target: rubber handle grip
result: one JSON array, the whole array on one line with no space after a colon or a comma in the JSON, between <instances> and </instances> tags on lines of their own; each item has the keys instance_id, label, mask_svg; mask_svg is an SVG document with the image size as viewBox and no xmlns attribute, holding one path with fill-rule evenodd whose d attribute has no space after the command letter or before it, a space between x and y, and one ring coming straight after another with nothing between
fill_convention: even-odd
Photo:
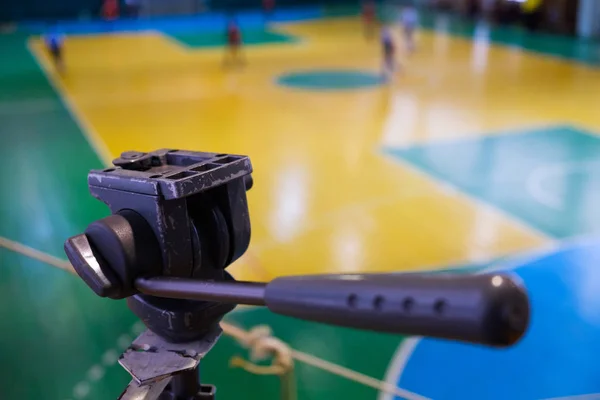
<instances>
[{"instance_id":1,"label":"rubber handle grip","mask_svg":"<svg viewBox=\"0 0 600 400\"><path fill-rule=\"evenodd\" d=\"M371 274L367 275L321 275L277 278L267 285L265 293L265 303L270 310L279 314L336 325L370 330L448 339L497 346L513 345L526 331L529 321L529 303L527 293L513 277L501 274L473 275L427 274Z\"/></svg>"}]
</instances>

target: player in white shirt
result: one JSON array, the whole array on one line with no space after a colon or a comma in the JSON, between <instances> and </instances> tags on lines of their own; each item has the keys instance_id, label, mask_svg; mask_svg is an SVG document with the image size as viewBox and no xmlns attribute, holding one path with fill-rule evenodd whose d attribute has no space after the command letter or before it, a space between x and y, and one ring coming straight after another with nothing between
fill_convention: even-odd
<instances>
[{"instance_id":1,"label":"player in white shirt","mask_svg":"<svg viewBox=\"0 0 600 400\"><path fill-rule=\"evenodd\" d=\"M403 32L406 47L408 52L412 53L415 49L415 41L414 37L415 31L418 25L418 18L419 20L417 9L413 5L409 5L402 8L400 14L400 22Z\"/></svg>"}]
</instances>

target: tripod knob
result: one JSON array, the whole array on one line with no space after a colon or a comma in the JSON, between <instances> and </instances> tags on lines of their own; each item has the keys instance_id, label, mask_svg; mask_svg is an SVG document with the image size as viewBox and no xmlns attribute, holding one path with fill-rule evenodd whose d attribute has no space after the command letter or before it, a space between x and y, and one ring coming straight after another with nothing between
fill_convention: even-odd
<instances>
[{"instance_id":1,"label":"tripod knob","mask_svg":"<svg viewBox=\"0 0 600 400\"><path fill-rule=\"evenodd\" d=\"M123 210L115 214L94 222L88 226L84 234L79 235L69 238L65 243L65 251L76 272L93 291L99 296L120 299L130 296L138 292L134 286L135 279L143 275L159 275L162 269L162 263L157 241L148 223L136 212L129 210Z\"/></svg>"},{"instance_id":2,"label":"tripod knob","mask_svg":"<svg viewBox=\"0 0 600 400\"><path fill-rule=\"evenodd\" d=\"M69 238L65 243L64 248L69 260L77 273L90 288L100 297L119 298L120 284L113 271L107 265L100 254L93 248L85 234L81 234Z\"/></svg>"}]
</instances>

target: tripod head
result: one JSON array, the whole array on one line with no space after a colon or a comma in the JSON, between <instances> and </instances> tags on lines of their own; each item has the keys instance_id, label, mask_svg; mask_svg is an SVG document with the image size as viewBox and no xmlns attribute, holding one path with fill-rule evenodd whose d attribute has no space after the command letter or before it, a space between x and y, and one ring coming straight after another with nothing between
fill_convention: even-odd
<instances>
[{"instance_id":1,"label":"tripod head","mask_svg":"<svg viewBox=\"0 0 600 400\"><path fill-rule=\"evenodd\" d=\"M148 329L137 338L119 361L134 379L121 398L214 399L214 388L199 384L197 369L200 360L212 347L220 335L219 321L238 304L264 305L275 313L337 325L387 332L427 336L498 346L513 345L527 329L529 314L528 298L523 288L508 275L351 274L280 277L268 283L236 282L225 268L245 253L250 241L250 223L246 193L252 186L252 164L247 156L162 149L150 153L126 152L113 162L114 168L89 172L88 181L91 194L108 205L113 214L90 224L84 233L70 238L65 242L65 250L77 273L97 295L114 299L126 298L129 307Z\"/></svg>"}]
</instances>

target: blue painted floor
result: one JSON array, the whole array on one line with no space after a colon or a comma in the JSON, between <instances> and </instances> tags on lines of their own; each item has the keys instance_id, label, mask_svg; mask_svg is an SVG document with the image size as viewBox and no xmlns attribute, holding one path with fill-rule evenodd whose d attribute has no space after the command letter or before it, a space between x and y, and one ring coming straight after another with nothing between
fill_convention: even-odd
<instances>
[{"instance_id":1,"label":"blue painted floor","mask_svg":"<svg viewBox=\"0 0 600 400\"><path fill-rule=\"evenodd\" d=\"M470 345L427 339L419 341L403 369L396 378L399 386L433 399L539 399L593 394L586 399L600 398L600 369L597 364L600 351L600 239L589 239L574 243L516 266L514 273L521 277L529 292L532 306L530 330L520 343L508 350L499 350Z\"/></svg>"}]
</instances>

